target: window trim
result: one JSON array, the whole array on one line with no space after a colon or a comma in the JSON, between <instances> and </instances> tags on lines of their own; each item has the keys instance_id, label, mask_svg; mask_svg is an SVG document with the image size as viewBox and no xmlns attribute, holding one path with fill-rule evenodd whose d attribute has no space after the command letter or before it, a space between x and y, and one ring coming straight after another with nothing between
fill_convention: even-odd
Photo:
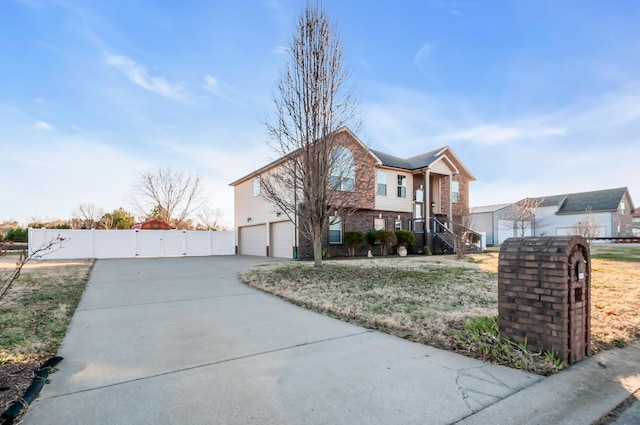
<instances>
[{"instance_id":1,"label":"window trim","mask_svg":"<svg viewBox=\"0 0 640 425\"><path fill-rule=\"evenodd\" d=\"M388 172L384 171L377 170L376 175L376 195L379 196L387 196L388 192L387 189L388 182L387 178L387 173ZM385 193L381 193L381 189L385 189L382 191ZM383 181L384 183L380 182Z\"/></svg>"},{"instance_id":2,"label":"window trim","mask_svg":"<svg viewBox=\"0 0 640 425\"><path fill-rule=\"evenodd\" d=\"M406 198L407 188L407 176L398 174L397 177L397 197L400 198Z\"/></svg>"},{"instance_id":3,"label":"window trim","mask_svg":"<svg viewBox=\"0 0 640 425\"><path fill-rule=\"evenodd\" d=\"M346 146L336 146L331 152L331 166L329 172L329 185L332 190L351 192L355 192L355 161L352 153Z\"/></svg>"},{"instance_id":4,"label":"window trim","mask_svg":"<svg viewBox=\"0 0 640 425\"><path fill-rule=\"evenodd\" d=\"M451 181L451 201L454 203L459 203L460 201L460 186L458 181ZM454 184L455 186L455 191L454 188Z\"/></svg>"},{"instance_id":5,"label":"window trim","mask_svg":"<svg viewBox=\"0 0 640 425\"><path fill-rule=\"evenodd\" d=\"M342 218L338 216L334 216L329 218L329 229L328 240L329 244L333 244L334 245L343 243L343 225ZM335 232L337 231L339 236L339 241L332 241L332 231ZM332 229L333 226L338 226L338 229Z\"/></svg>"},{"instance_id":6,"label":"window trim","mask_svg":"<svg viewBox=\"0 0 640 425\"><path fill-rule=\"evenodd\" d=\"M260 177L256 177L252 182L252 192L254 197L260 196L261 192L261 179Z\"/></svg>"}]
</instances>

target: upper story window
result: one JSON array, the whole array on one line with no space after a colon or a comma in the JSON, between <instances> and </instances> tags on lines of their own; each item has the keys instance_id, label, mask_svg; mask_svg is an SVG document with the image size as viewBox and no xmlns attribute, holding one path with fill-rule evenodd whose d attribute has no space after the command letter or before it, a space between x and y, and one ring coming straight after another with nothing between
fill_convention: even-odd
<instances>
[{"instance_id":1,"label":"upper story window","mask_svg":"<svg viewBox=\"0 0 640 425\"><path fill-rule=\"evenodd\" d=\"M342 243L342 221L340 217L331 217L329 224L329 243L333 244L337 244Z\"/></svg>"},{"instance_id":2,"label":"upper story window","mask_svg":"<svg viewBox=\"0 0 640 425\"><path fill-rule=\"evenodd\" d=\"M332 150L331 155L331 162L329 183L331 188L335 190L350 191L354 191L355 187L355 169L353 157L350 151L344 147L337 147Z\"/></svg>"},{"instance_id":3,"label":"upper story window","mask_svg":"<svg viewBox=\"0 0 640 425\"><path fill-rule=\"evenodd\" d=\"M401 175L397 175L397 196L399 197L406 198L406 192L407 180L406 176Z\"/></svg>"},{"instance_id":4,"label":"upper story window","mask_svg":"<svg viewBox=\"0 0 640 425\"><path fill-rule=\"evenodd\" d=\"M261 192L261 182L260 177L258 177L254 179L252 183L253 186L252 187L253 196L259 196Z\"/></svg>"},{"instance_id":5,"label":"upper story window","mask_svg":"<svg viewBox=\"0 0 640 425\"><path fill-rule=\"evenodd\" d=\"M626 202L622 201L620 203L620 210L622 215L626 214L625 213L625 203Z\"/></svg>"},{"instance_id":6,"label":"upper story window","mask_svg":"<svg viewBox=\"0 0 640 425\"><path fill-rule=\"evenodd\" d=\"M387 173L382 171L377 171L376 182L377 180L377 195L384 196L388 195L387 194Z\"/></svg>"},{"instance_id":7,"label":"upper story window","mask_svg":"<svg viewBox=\"0 0 640 425\"><path fill-rule=\"evenodd\" d=\"M459 202L459 182L455 181L451 181L451 200L454 204L455 203Z\"/></svg>"}]
</instances>

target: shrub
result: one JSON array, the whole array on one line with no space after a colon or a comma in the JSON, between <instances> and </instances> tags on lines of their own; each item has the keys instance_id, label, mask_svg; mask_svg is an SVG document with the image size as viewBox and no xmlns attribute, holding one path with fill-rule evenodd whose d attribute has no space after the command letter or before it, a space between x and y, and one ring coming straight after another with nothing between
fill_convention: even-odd
<instances>
[{"instance_id":1,"label":"shrub","mask_svg":"<svg viewBox=\"0 0 640 425\"><path fill-rule=\"evenodd\" d=\"M429 247L428 246L424 246L423 249L423 255L431 255L431 252Z\"/></svg>"},{"instance_id":2,"label":"shrub","mask_svg":"<svg viewBox=\"0 0 640 425\"><path fill-rule=\"evenodd\" d=\"M396 237L395 232L382 229L377 231L376 239L381 245L381 254L386 256L388 248L396 244Z\"/></svg>"},{"instance_id":3,"label":"shrub","mask_svg":"<svg viewBox=\"0 0 640 425\"><path fill-rule=\"evenodd\" d=\"M368 244L370 249L372 250L377 241L377 230L372 228L373 229L368 230L366 234L366 240Z\"/></svg>"},{"instance_id":4,"label":"shrub","mask_svg":"<svg viewBox=\"0 0 640 425\"><path fill-rule=\"evenodd\" d=\"M344 242L348 249L349 253L351 257L355 256L355 249L363 245L366 240L366 236L363 231L358 230L353 231L348 231L344 233Z\"/></svg>"},{"instance_id":5,"label":"shrub","mask_svg":"<svg viewBox=\"0 0 640 425\"><path fill-rule=\"evenodd\" d=\"M411 246L415 241L415 234L412 232L408 230L399 230L394 232L397 240L397 244L402 246L407 247Z\"/></svg>"},{"instance_id":6,"label":"shrub","mask_svg":"<svg viewBox=\"0 0 640 425\"><path fill-rule=\"evenodd\" d=\"M18 227L10 229L7 235L7 240L15 242L27 242L28 240L28 236L27 229L21 227Z\"/></svg>"}]
</instances>

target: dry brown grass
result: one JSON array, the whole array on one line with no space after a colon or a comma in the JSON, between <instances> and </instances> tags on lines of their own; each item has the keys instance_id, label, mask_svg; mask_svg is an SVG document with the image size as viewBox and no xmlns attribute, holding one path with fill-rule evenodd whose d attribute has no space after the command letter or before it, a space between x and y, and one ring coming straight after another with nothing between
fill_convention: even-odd
<instances>
[{"instance_id":1,"label":"dry brown grass","mask_svg":"<svg viewBox=\"0 0 640 425\"><path fill-rule=\"evenodd\" d=\"M493 322L475 319L497 316L497 285L498 251L472 255L461 261L451 257L435 256L398 258L400 257L326 261L324 267L317 269L307 263L272 264L251 269L241 273L241 278L251 286L276 295L302 306L348 321L416 341L458 351L487 360L522 368L541 374L555 373L561 366L553 358L525 351L519 354L503 356L500 351L505 347L497 339L497 324L494 331L486 332ZM640 297L640 263L592 259L592 345L595 352L622 345L639 337Z\"/></svg>"}]
</instances>

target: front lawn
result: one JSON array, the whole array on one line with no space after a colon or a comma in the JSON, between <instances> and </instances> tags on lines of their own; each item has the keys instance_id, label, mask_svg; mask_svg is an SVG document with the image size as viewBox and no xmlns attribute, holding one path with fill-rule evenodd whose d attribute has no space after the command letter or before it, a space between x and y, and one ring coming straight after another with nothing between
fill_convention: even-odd
<instances>
[{"instance_id":1,"label":"front lawn","mask_svg":"<svg viewBox=\"0 0 640 425\"><path fill-rule=\"evenodd\" d=\"M550 354L529 352L524 345L499 339L497 333L497 252L476 254L463 261L441 256L367 259L328 261L319 269L305 262L266 265L253 268L240 274L243 281L253 287L278 296L310 309L372 329L383 331L403 338L545 375L556 372L564 366ZM606 260L593 260L592 295L592 338L595 351L621 345L639 337L638 322L640 317L639 290L640 263L627 263L613 271ZM628 293L629 297L621 297L620 292Z\"/></svg>"}]
</instances>

